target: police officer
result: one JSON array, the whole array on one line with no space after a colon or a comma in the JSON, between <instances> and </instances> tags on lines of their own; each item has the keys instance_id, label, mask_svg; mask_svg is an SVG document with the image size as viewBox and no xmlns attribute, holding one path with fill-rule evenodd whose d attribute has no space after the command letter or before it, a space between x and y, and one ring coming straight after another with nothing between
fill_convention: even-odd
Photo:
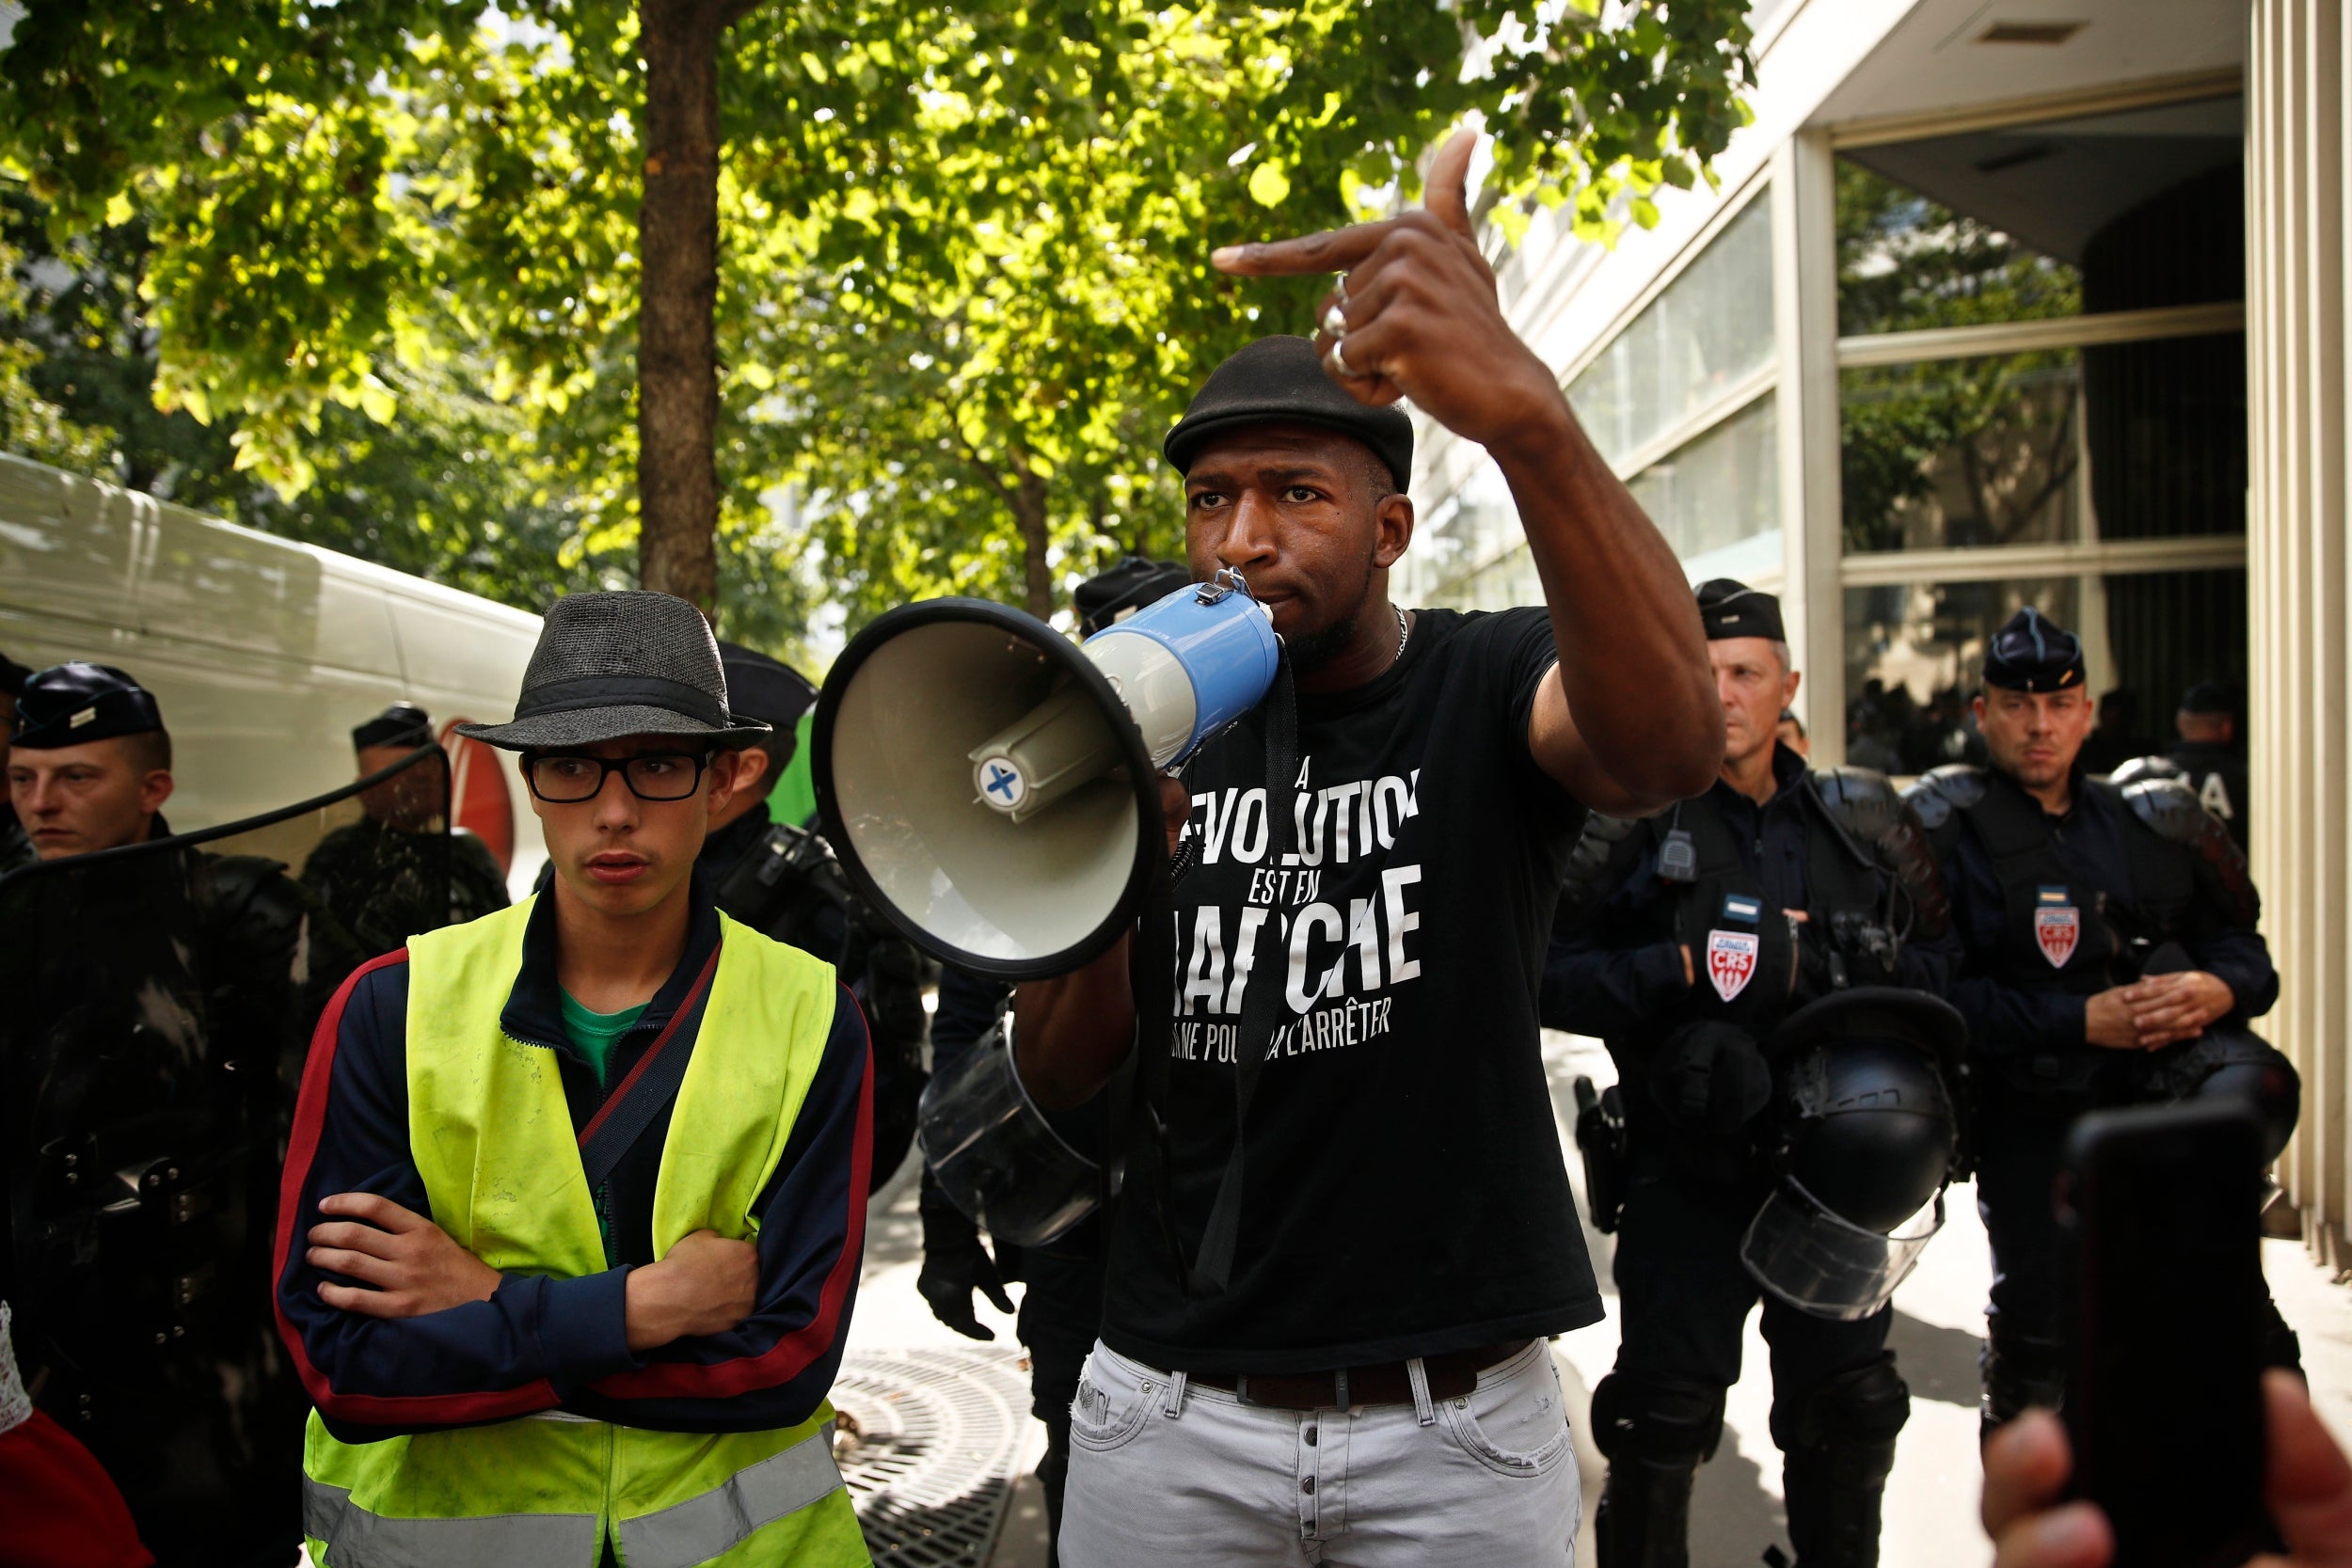
<instances>
[{"instance_id":1,"label":"police officer","mask_svg":"<svg viewBox=\"0 0 2352 1568\"><path fill-rule=\"evenodd\" d=\"M916 951L878 920L866 916L822 837L798 825L773 822L767 799L793 755L797 722L817 697L812 683L780 661L732 642L720 642L723 666L737 711L769 724L769 731L740 753L736 792L713 814L698 863L719 909L755 930L834 963L859 1001L870 1031L874 1063L874 1147L870 1173L875 1189L889 1181L912 1146L917 1103L925 1082L923 1052L929 1022L922 997L925 970Z\"/></svg>"},{"instance_id":2,"label":"police officer","mask_svg":"<svg viewBox=\"0 0 2352 1568\"><path fill-rule=\"evenodd\" d=\"M977 1291L1002 1310L1013 1309L1004 1285L1015 1279L1025 1281L1016 1329L1032 1363L1032 1414L1047 1427L1047 1449L1037 1469L1049 1518L1048 1566L1058 1563L1057 1542L1069 1460L1071 1412L1085 1361L1101 1324L1105 1263L1100 1218L1091 1216L1042 1246L1014 1247L998 1237L993 1256L974 1222L956 1208L931 1172L925 1169L920 1202L925 1251L917 1287L941 1323L973 1338L993 1339L994 1332L978 1322L972 1300ZM1081 637L1089 637L1192 582L1189 571L1179 563L1130 557L1079 585L1073 594ZM997 1025L1011 993L1009 986L951 969L942 974L931 1033L934 1071L943 1078ZM1055 1131L1080 1155L1100 1162L1105 1143L1101 1096L1092 1102L1049 1117Z\"/></svg>"},{"instance_id":3,"label":"police officer","mask_svg":"<svg viewBox=\"0 0 2352 1568\"><path fill-rule=\"evenodd\" d=\"M2081 642L2030 606L2019 611L1989 642L1974 709L1992 766L1936 768L1909 792L1944 866L1965 958L1950 995L1969 1022L1979 1089L1977 1194L1994 1259L1982 1402L1988 1430L2031 1404L2056 1406L2062 1387L2053 1188L2068 1127L2083 1111L2185 1093L2219 1067L2249 1068L2283 1086L2289 1103L2273 1132L2274 1151L2292 1125L2292 1069L2245 1029L2277 999L2279 982L2257 926L2259 904L2240 848L2180 782L2154 777L2122 787L2088 776L2081 755L2093 722ZM2298 1347L2273 1307L2266 1354L2275 1365L2296 1365Z\"/></svg>"},{"instance_id":4,"label":"police officer","mask_svg":"<svg viewBox=\"0 0 2352 1568\"><path fill-rule=\"evenodd\" d=\"M2233 708L2228 689L2217 683L2201 683L2186 689L2174 719L2179 739L2168 754L2182 769L2203 808L2223 822L2241 849L2248 847L2249 791L2247 763L2237 740Z\"/></svg>"},{"instance_id":5,"label":"police officer","mask_svg":"<svg viewBox=\"0 0 2352 1568\"><path fill-rule=\"evenodd\" d=\"M1687 1561L1688 1506L1695 1471L1719 1441L1726 1390L1739 1377L1742 1323L1761 1293L1741 1258L1742 1237L1773 1188L1759 1154L1775 1094L1774 1028L1809 1002L1857 987L1940 988L1952 957L1940 888L1915 823L1883 775L1853 768L1816 775L1774 733L1798 687L1776 598L1723 578L1696 591L1727 731L1721 778L1707 794L1636 824L1595 817L1575 851L1544 989L1546 1024L1604 1037L1620 1069L1625 1141L1621 1215L1596 1211L1595 1223L1619 1231L1613 1268L1623 1307L1617 1365L1593 1397L1594 1433L1611 1465L1595 1524L1601 1568L1677 1568ZM1892 1309L1878 1304L1856 1321L1827 1320L1768 1292L1762 1309L1775 1391L1770 1431L1783 1451L1789 1536L1805 1568L1875 1563L1881 1495L1909 1398L1885 1342Z\"/></svg>"},{"instance_id":6,"label":"police officer","mask_svg":"<svg viewBox=\"0 0 2352 1568\"><path fill-rule=\"evenodd\" d=\"M478 837L449 825L448 771L428 759L361 793L363 818L326 834L304 863L301 880L372 954L395 950L412 934L476 918L510 905L502 871ZM432 722L422 708L405 703L392 705L351 732L358 770L362 777L386 769L433 742Z\"/></svg>"},{"instance_id":7,"label":"police officer","mask_svg":"<svg viewBox=\"0 0 2352 1568\"><path fill-rule=\"evenodd\" d=\"M250 1285L266 1259L278 1166L311 1022L352 955L348 941L275 861L163 845L145 855L75 862L171 835L160 810L173 791L171 743L157 700L119 668L71 662L31 675L19 701L8 767L11 794L42 867L9 879L0 947L0 1164L17 1219L0 1272L17 1315L17 1346L42 1409L93 1451L125 1495L145 1543L166 1564L278 1565L297 1551L300 1386Z\"/></svg>"}]
</instances>

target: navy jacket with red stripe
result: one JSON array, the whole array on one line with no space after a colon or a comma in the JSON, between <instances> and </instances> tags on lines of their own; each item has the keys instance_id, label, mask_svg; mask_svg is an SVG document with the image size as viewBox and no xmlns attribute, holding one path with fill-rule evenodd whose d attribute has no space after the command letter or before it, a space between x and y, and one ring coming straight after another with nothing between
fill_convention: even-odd
<instances>
[{"instance_id":1,"label":"navy jacket with red stripe","mask_svg":"<svg viewBox=\"0 0 2352 1568\"><path fill-rule=\"evenodd\" d=\"M366 964L342 987L323 1016L306 1071L281 1192L275 1301L280 1331L331 1433L347 1443L502 1419L551 1408L632 1426L698 1433L787 1428L809 1418L830 1388L840 1361L861 1265L870 1163L871 1069L866 1024L849 990L840 987L824 1054L774 1175L760 1197L759 1291L754 1314L728 1334L685 1338L639 1355L627 1347L624 1288L628 1268L652 1262L652 1199L669 1121L666 1108L621 1161L597 1196L617 1267L570 1281L510 1274L490 1300L409 1319L376 1319L326 1307L315 1292L320 1282L357 1283L309 1264L306 1240L326 1195L365 1191L429 1214L423 1182L410 1154L405 1049L409 968L405 950ZM576 1130L587 1127L606 1100L594 1073L575 1053L562 1030L551 898L543 898L528 921L521 969L500 1022L514 1039L555 1053ZM698 877L688 943L677 968L611 1056L609 1083L620 1086L686 1001L719 943L719 919Z\"/></svg>"}]
</instances>

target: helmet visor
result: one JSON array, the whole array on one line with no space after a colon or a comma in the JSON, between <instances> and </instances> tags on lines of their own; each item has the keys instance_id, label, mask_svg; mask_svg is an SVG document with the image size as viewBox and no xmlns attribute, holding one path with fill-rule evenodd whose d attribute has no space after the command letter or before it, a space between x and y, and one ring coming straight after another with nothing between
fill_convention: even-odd
<instances>
[{"instance_id":1,"label":"helmet visor","mask_svg":"<svg viewBox=\"0 0 2352 1568\"><path fill-rule=\"evenodd\" d=\"M1101 1168L1073 1150L1050 1126L1019 1080L1011 1051L1001 1028L985 1036L962 1060L933 1078L922 1096L918 1136L924 1154L943 1191L961 1212L1001 1240L1024 1246L1044 1245L1071 1228L1098 1205Z\"/></svg>"},{"instance_id":2,"label":"helmet visor","mask_svg":"<svg viewBox=\"0 0 2352 1568\"><path fill-rule=\"evenodd\" d=\"M1857 1227L1830 1212L1793 1178L1783 1179L1751 1222L1741 1244L1741 1262L1765 1290L1806 1314L1838 1322L1867 1318L1884 1307L1945 1221L1943 1194L1939 1191L1931 1204L1888 1236Z\"/></svg>"}]
</instances>

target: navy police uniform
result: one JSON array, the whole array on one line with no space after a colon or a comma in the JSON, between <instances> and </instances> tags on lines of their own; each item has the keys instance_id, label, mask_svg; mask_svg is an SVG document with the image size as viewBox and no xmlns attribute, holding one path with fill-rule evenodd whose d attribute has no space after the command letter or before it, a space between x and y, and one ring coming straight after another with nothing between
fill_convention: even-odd
<instances>
[{"instance_id":1,"label":"navy police uniform","mask_svg":"<svg viewBox=\"0 0 2352 1568\"><path fill-rule=\"evenodd\" d=\"M1909 794L1943 864L1964 959L1949 996L1969 1022L1979 1100L1976 1123L1979 1205L1992 1245L1994 1271L1984 1367L1984 1418L1989 1429L2030 1404L2056 1405L2063 1381L2058 1272L2060 1243L2051 1196L2069 1127L2086 1110L2176 1098L2221 1065L2258 1061L2293 1076L2246 1028L2277 1000L2279 981L2257 925L2260 905L2240 847L2183 782L2159 776L2120 786L2087 775L2076 760L2067 812L2052 816L2016 780L1997 768L1945 768L1928 774ZM2150 1053L2097 1048L2085 1038L2090 997L2152 974L2189 969L2209 972L2229 986L2237 1006L2201 1038ZM2081 688L2085 675L2078 640L2027 607L1994 639L1984 663L1985 685L2036 693ZM2269 1359L2295 1366L2297 1347L2274 1309Z\"/></svg>"},{"instance_id":2,"label":"navy police uniform","mask_svg":"<svg viewBox=\"0 0 2352 1568\"><path fill-rule=\"evenodd\" d=\"M262 1301L247 1287L267 1261L279 1162L310 1031L326 997L358 956L336 923L274 861L167 845L143 854L69 857L6 879L0 914L0 1180L14 1227L0 1219L0 1291L17 1309L16 1342L39 1405L87 1445L123 1493L145 1543L164 1563L216 1568L288 1563L298 1550L300 1429L306 1400ZM28 752L164 730L156 700L119 669L73 662L33 674L21 695L12 748ZM151 839L171 836L158 815Z\"/></svg>"},{"instance_id":3,"label":"navy police uniform","mask_svg":"<svg viewBox=\"0 0 2352 1568\"><path fill-rule=\"evenodd\" d=\"M1694 1472L1719 1442L1727 1387L1739 1379L1742 1323L1760 1297L1775 1390L1770 1431L1784 1453L1790 1539L1807 1568L1876 1562L1880 1497L1909 1399L1886 1343L1891 1307L1856 1322L1817 1318L1760 1291L1740 1261L1741 1236L1773 1186L1757 1144L1758 1120L1774 1093L1774 1067L1762 1047L1779 1022L1808 1002L1857 985L1941 990L1954 957L1933 868L1915 825L1883 775L1854 768L1813 775L1792 749L1775 747L1773 796L1760 804L1720 779L1705 795L1641 823L1596 818L1574 852L1543 991L1544 1023L1605 1038L1620 1071L1628 1167L1613 1269L1623 1309L1617 1364L1594 1395L1595 1435L1611 1465L1596 1525L1601 1568L1677 1568L1688 1560L1688 1507ZM1729 582L1710 582L1699 590L1708 638L1782 637L1776 600Z\"/></svg>"}]
</instances>

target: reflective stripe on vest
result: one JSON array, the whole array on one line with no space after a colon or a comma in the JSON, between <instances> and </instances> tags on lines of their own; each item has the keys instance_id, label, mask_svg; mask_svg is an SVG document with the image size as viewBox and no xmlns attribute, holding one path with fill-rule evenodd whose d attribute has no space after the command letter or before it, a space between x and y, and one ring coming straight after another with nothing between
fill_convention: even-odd
<instances>
[{"instance_id":1,"label":"reflective stripe on vest","mask_svg":"<svg viewBox=\"0 0 2352 1568\"><path fill-rule=\"evenodd\" d=\"M868 1561L829 1448L834 1412L823 1403L804 1423L780 1431L705 1433L660 1432L549 1413L496 1423L345 1446L312 1413L305 1449L306 1520L315 1560L337 1568L594 1568L609 1536L632 1568L769 1562L787 1545L797 1568ZM607 1268L555 1053L505 1037L499 1022L518 974L532 899L517 907L412 941L406 1036L410 1143L433 1218L461 1244L501 1271L571 1279ZM721 917L721 955L661 1153L651 1222L657 1258L698 1228L743 1242L757 1238L756 1201L778 1165L829 1037L836 998L832 966Z\"/></svg>"},{"instance_id":2,"label":"reflective stripe on vest","mask_svg":"<svg viewBox=\"0 0 2352 1568\"><path fill-rule=\"evenodd\" d=\"M601 1544L600 1520L595 1513L572 1514L540 1513L477 1518L396 1518L375 1514L352 1503L351 1491L305 1478L304 1533L314 1542L331 1543L335 1568L446 1568L458 1563L503 1564L515 1568L574 1568L596 1560Z\"/></svg>"},{"instance_id":3,"label":"reflective stripe on vest","mask_svg":"<svg viewBox=\"0 0 2352 1568\"><path fill-rule=\"evenodd\" d=\"M655 1513L621 1522L618 1531L621 1557L629 1568L689 1568L711 1560L743 1542L756 1530L814 1504L844 1485L832 1451L830 1425L771 1458L737 1473L721 1487Z\"/></svg>"}]
</instances>

